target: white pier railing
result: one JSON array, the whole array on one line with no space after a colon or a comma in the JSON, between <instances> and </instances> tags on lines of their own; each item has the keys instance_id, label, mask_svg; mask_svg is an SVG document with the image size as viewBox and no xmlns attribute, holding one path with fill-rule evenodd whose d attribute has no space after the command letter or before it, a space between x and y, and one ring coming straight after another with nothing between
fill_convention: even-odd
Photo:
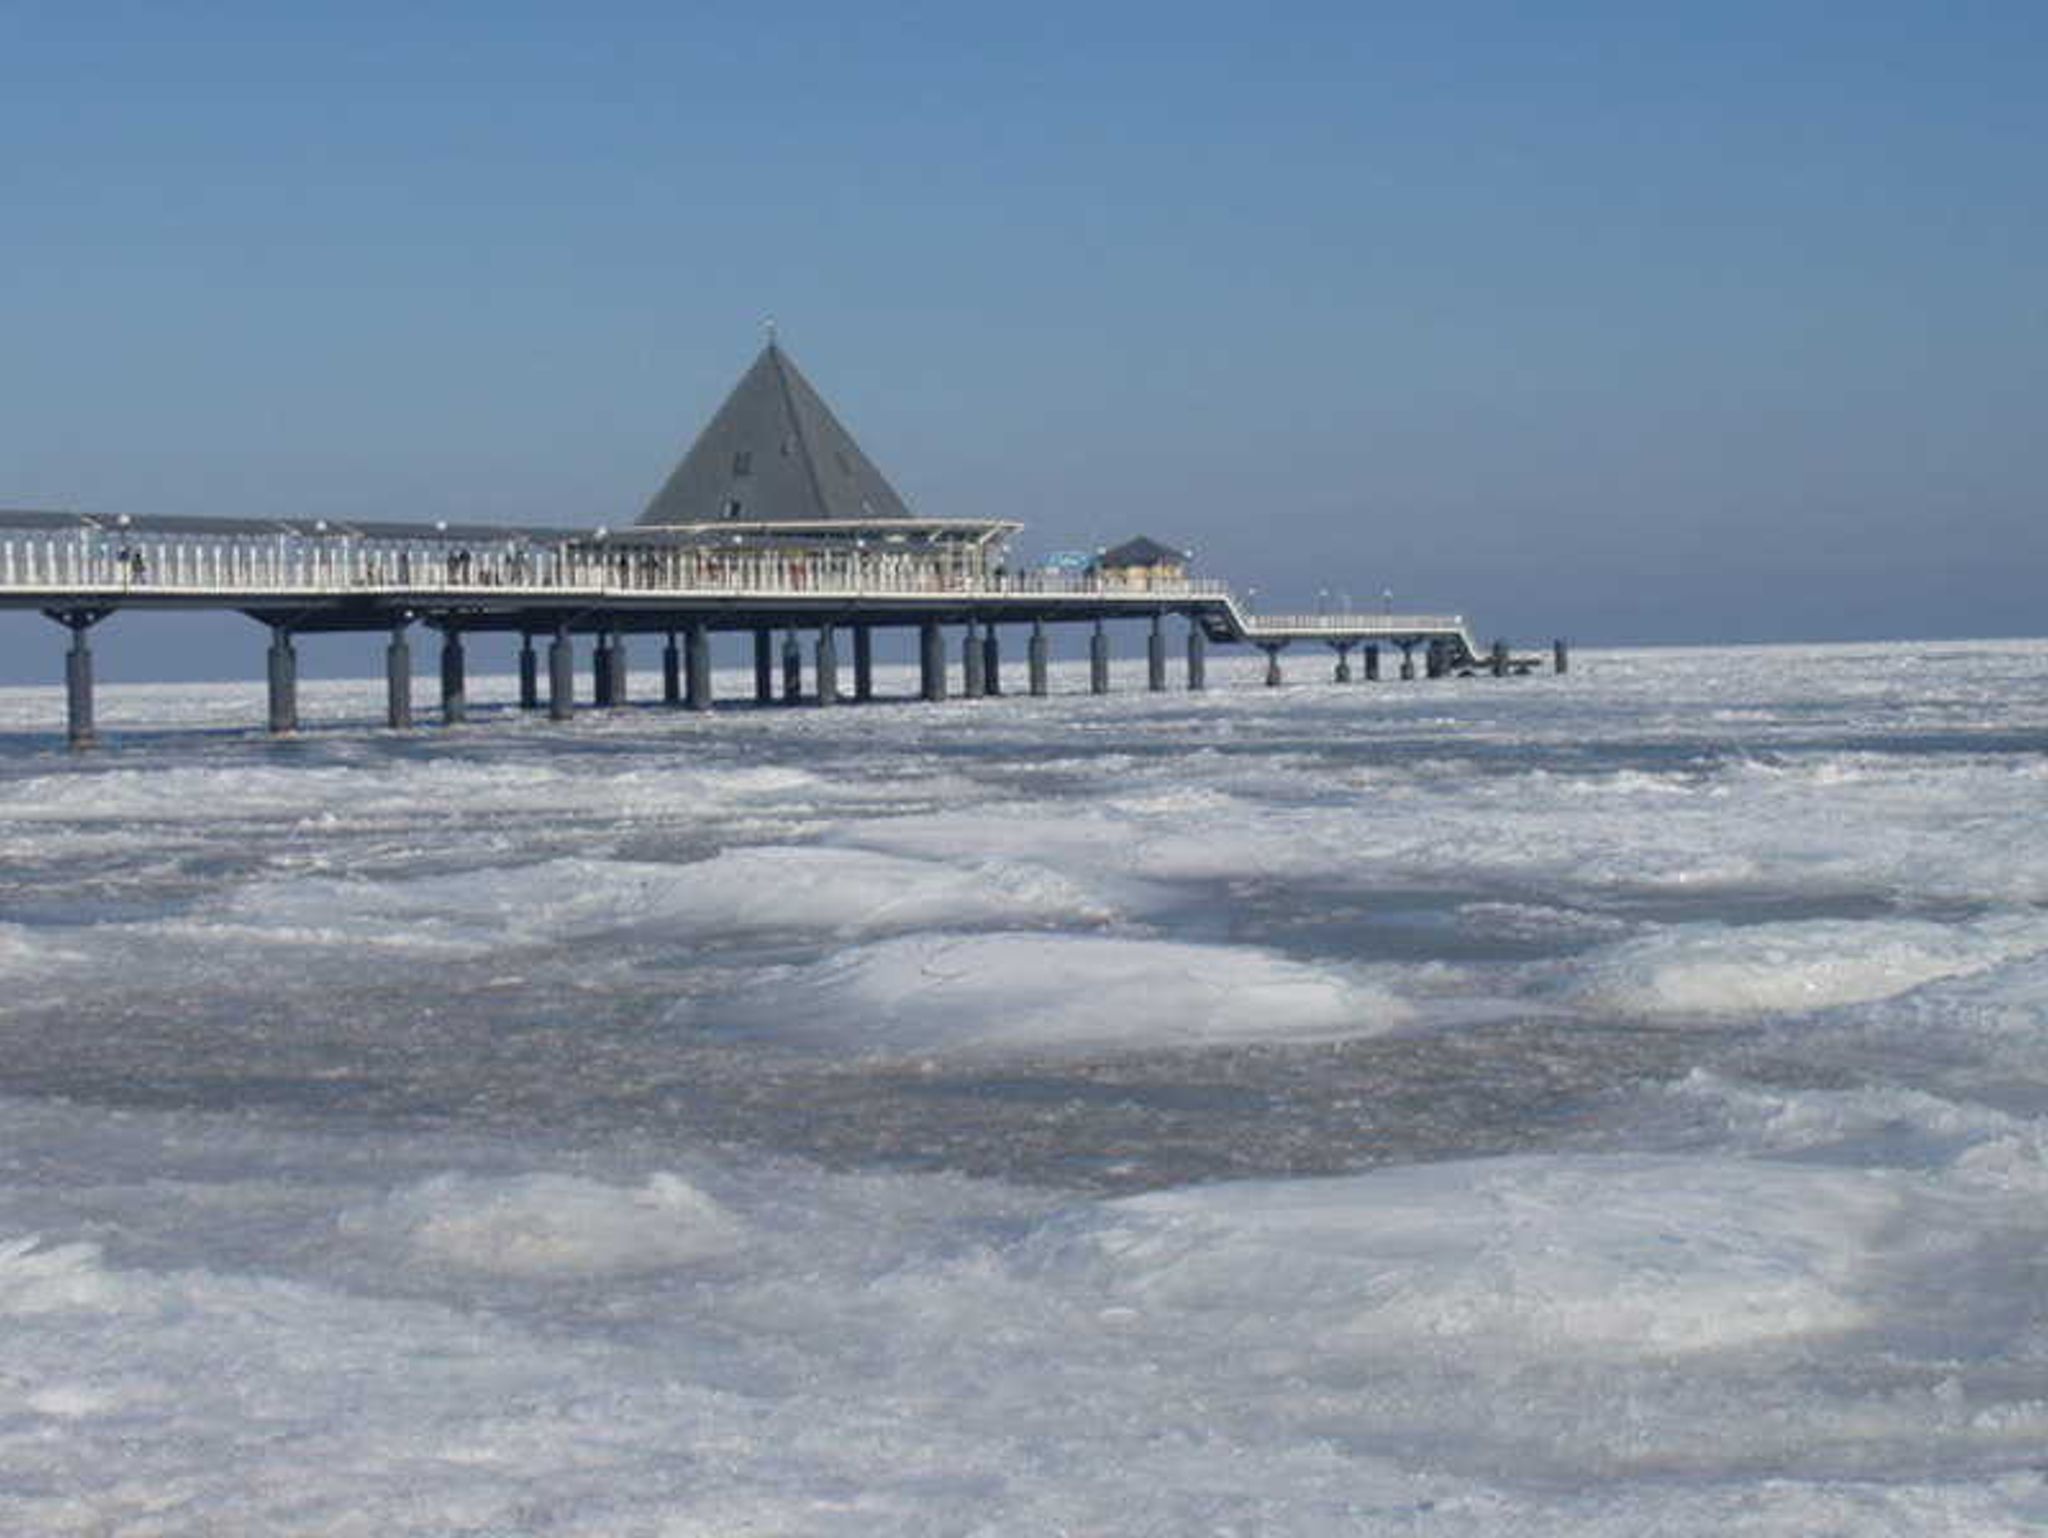
<instances>
[{"instance_id":1,"label":"white pier railing","mask_svg":"<svg viewBox=\"0 0 2048 1538\"><path fill-rule=\"evenodd\" d=\"M1030 600L1065 600L1093 612L1144 614L1164 607L1209 608L1238 639L1267 643L1456 635L1470 645L1461 616L1421 614L1253 614L1224 582L1200 578L1004 569L979 545L939 543L911 546L882 543L825 549L569 538L384 536L310 532L124 530L112 525L58 528L10 527L0 518L0 597L16 606L156 602L195 606L294 601L335 604L352 600L455 605L489 600L646 603L703 601L960 600L1026 608Z\"/></svg>"},{"instance_id":2,"label":"white pier railing","mask_svg":"<svg viewBox=\"0 0 2048 1538\"><path fill-rule=\"evenodd\" d=\"M1313 614L1246 614L1248 625L1253 632L1277 633L1284 632L1295 637L1378 635L1405 635L1463 630L1465 621L1458 615L1406 614L1353 614L1324 612Z\"/></svg>"}]
</instances>

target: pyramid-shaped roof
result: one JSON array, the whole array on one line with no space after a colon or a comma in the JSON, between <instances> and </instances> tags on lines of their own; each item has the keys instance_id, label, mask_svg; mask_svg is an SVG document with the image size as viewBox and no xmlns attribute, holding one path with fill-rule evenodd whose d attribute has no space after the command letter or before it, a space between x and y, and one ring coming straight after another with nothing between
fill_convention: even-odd
<instances>
[{"instance_id":1,"label":"pyramid-shaped roof","mask_svg":"<svg viewBox=\"0 0 2048 1538\"><path fill-rule=\"evenodd\" d=\"M670 526L740 520L748 523L903 520L913 517L906 504L772 337L637 521L642 526Z\"/></svg>"},{"instance_id":2,"label":"pyramid-shaped roof","mask_svg":"<svg viewBox=\"0 0 2048 1538\"><path fill-rule=\"evenodd\" d=\"M1147 536L1139 536L1100 553L1096 562L1097 566L1122 569L1167 566L1184 566L1190 558L1187 552L1170 547Z\"/></svg>"}]
</instances>

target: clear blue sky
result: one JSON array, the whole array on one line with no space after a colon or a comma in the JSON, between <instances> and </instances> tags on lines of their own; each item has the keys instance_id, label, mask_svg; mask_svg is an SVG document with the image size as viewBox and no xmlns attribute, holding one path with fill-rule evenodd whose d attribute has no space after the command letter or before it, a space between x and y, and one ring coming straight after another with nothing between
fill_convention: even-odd
<instances>
[{"instance_id":1,"label":"clear blue sky","mask_svg":"<svg viewBox=\"0 0 2048 1538\"><path fill-rule=\"evenodd\" d=\"M2048 367L2048 7L2037 0L1827 3L1039 4L105 4L0 0L0 505L610 523L636 512L758 347L763 316L920 511L1024 520L1031 549L1096 544L1140 531L1197 547L1203 567L1282 603L1313 603L1320 587L1466 611L1484 634L1622 641L2037 633L2048 627L2048 454L2040 424ZM0 678L51 674L55 627L9 617ZM216 671L208 631L118 620L153 637L151 665Z\"/></svg>"}]
</instances>

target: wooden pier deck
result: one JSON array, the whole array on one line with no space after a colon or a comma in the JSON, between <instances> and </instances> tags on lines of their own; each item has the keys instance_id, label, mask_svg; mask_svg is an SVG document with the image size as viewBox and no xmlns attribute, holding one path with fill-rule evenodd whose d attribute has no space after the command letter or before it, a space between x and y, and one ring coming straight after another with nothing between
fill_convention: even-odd
<instances>
[{"instance_id":1,"label":"wooden pier deck","mask_svg":"<svg viewBox=\"0 0 2048 1538\"><path fill-rule=\"evenodd\" d=\"M669 702L709 708L708 636L746 630L756 637L757 699L790 698L803 665L795 633L814 632L812 699L870 698L871 632L909 626L921 632L922 694L947 695L945 627L962 627L959 693L971 696L1001 688L1000 626L1030 626L1027 660L1032 693L1044 693L1047 625L1091 625L1091 686L1107 691L1107 621L1150 621L1148 686L1166 688L1165 620L1185 623L1186 685L1200 689L1208 643L1254 645L1269 654L1269 682L1280 682L1280 653L1292 644L1323 644L1338 654L1337 677L1348 678L1351 653L1365 648L1365 676L1378 677L1378 648L1400 651L1402 676L1414 676L1413 653L1423 648L1431 673L1483 665L1462 616L1439 614L1257 614L1223 582L1182 576L1119 581L1100 574L993 570L972 540L950 543L921 523L916 545L879 538L832 548L789 548L600 531L506 527L115 517L36 511L0 512L0 608L39 610L72 633L66 672L72 741L92 740L90 630L122 611L238 611L270 629L271 727L282 732L297 727L295 637L326 632L388 631L392 726L412 725L409 626L440 633L443 718L461 720L464 637L497 632L521 637L522 703L565 717L573 706L573 637L592 637L620 657L612 690L600 655L595 700L623 694L623 635L663 634ZM852 637L853 689L839 692L837 640ZM534 647L536 637L551 642L545 690ZM783 633L779 674L771 638Z\"/></svg>"}]
</instances>

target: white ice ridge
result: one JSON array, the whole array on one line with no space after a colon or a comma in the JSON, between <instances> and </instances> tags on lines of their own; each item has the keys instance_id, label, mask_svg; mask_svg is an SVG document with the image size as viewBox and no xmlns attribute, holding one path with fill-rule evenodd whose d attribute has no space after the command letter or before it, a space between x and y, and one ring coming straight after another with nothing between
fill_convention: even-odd
<instances>
[{"instance_id":1,"label":"white ice ridge","mask_svg":"<svg viewBox=\"0 0 2048 1538\"><path fill-rule=\"evenodd\" d=\"M982 860L956 864L842 849L768 846L732 849L692 863L633 862L575 857L393 881L316 877L254 882L199 918L201 925L223 924L296 937L333 937L405 945L440 939L460 944L527 944L614 932L651 931L698 938L787 932L858 936L941 926L1100 923L1112 916L1107 905L1079 881L1026 861Z\"/></svg>"},{"instance_id":2,"label":"white ice ridge","mask_svg":"<svg viewBox=\"0 0 2048 1538\"><path fill-rule=\"evenodd\" d=\"M28 1235L0 1241L0 1318L48 1314L77 1309L99 1309L109 1306L114 1293L102 1268L99 1246L89 1243L45 1244L39 1236Z\"/></svg>"},{"instance_id":3,"label":"white ice ridge","mask_svg":"<svg viewBox=\"0 0 2048 1538\"><path fill-rule=\"evenodd\" d=\"M377 1206L348 1213L340 1222L344 1234L371 1240L396 1241L418 1262L473 1272L532 1278L600 1277L662 1270L729 1254L745 1240L742 1224L719 1203L677 1175L657 1172L637 1189L559 1173L491 1178L446 1173L402 1190Z\"/></svg>"},{"instance_id":4,"label":"white ice ridge","mask_svg":"<svg viewBox=\"0 0 2048 1538\"><path fill-rule=\"evenodd\" d=\"M0 981L19 979L43 972L57 964L75 961L78 953L71 947L47 938L47 933L28 926L0 921Z\"/></svg>"},{"instance_id":5,"label":"white ice ridge","mask_svg":"<svg viewBox=\"0 0 2048 1538\"><path fill-rule=\"evenodd\" d=\"M1324 1180L1268 1181L1176 1190L1113 1202L1041 1245L1035 1260L1059 1273L1078 1267L1102 1285L1111 1306L1201 1329L1200 1320L1285 1320L1266 1361L1277 1372L1471 1349L1507 1362L1556 1354L1681 1355L1847 1331L1867 1317L1859 1288L1882 1232L1904 1204L1897 1182L1881 1175L1736 1160L1527 1156L1396 1169Z\"/></svg>"},{"instance_id":6,"label":"white ice ridge","mask_svg":"<svg viewBox=\"0 0 2048 1538\"><path fill-rule=\"evenodd\" d=\"M1327 1040L1378 1034L1410 1022L1414 1010L1395 994L1349 971L1288 960L1251 948L1092 936L1005 933L974 936L924 935L886 940L840 952L810 965L766 973L733 993L683 1001L673 1012L676 1020L799 1046L858 1054L1051 1053L1287 1040Z\"/></svg>"},{"instance_id":7,"label":"white ice ridge","mask_svg":"<svg viewBox=\"0 0 2048 1538\"><path fill-rule=\"evenodd\" d=\"M843 787L805 768L767 764L653 767L607 761L478 762L459 759L423 759L333 767L243 762L229 767L173 762L145 769L112 768L91 776L51 775L19 779L0 787L0 821L28 824L216 825L249 818L337 829L443 818L452 807L464 813L586 815L598 796L610 812L624 817L714 813L772 802L798 808L820 802L862 805L876 798L866 786Z\"/></svg>"},{"instance_id":8,"label":"white ice ridge","mask_svg":"<svg viewBox=\"0 0 2048 1538\"><path fill-rule=\"evenodd\" d=\"M1575 1002L1615 1013L1712 1018L1813 1010L1890 998L1939 980L1968 976L2048 953L2048 913L2005 914L1953 925L1912 919L1820 920L1750 925L1690 924L1624 941L1580 957L1565 988Z\"/></svg>"},{"instance_id":9,"label":"white ice ridge","mask_svg":"<svg viewBox=\"0 0 2048 1538\"><path fill-rule=\"evenodd\" d=\"M1847 1089L1789 1088L1751 1084L1701 1068L1656 1092L1695 1126L1703 1119L1719 1140L1757 1155L1825 1157L1837 1162L1880 1154L1888 1165L1935 1172L1959 1190L1983 1189L2024 1194L2048 1193L2048 1121L1902 1086L1863 1086Z\"/></svg>"},{"instance_id":10,"label":"white ice ridge","mask_svg":"<svg viewBox=\"0 0 2048 1538\"><path fill-rule=\"evenodd\" d=\"M1581 774L1539 768L1519 775L1474 775L1449 799L1441 791L1458 770L1439 761L1349 771L1354 798L1305 804L1298 796L1304 771L1196 754L1169 761L1174 780L1153 793L1110 781L1084 805L1039 798L992 805L949 807L919 818L849 820L828 835L834 841L901 855L1033 858L1091 877L1190 883L1221 880L1293 881L1367 893L1390 884L1505 883L1563 894L1773 892L1829 898L1850 891L1962 901L2033 902L2048 897L2048 822L2030 815L2048 793L2048 772L2034 765L1972 759L1932 773L1919 761L1841 753L1791 767L1737 758ZM1959 820L1962 803L1982 811Z\"/></svg>"}]
</instances>

